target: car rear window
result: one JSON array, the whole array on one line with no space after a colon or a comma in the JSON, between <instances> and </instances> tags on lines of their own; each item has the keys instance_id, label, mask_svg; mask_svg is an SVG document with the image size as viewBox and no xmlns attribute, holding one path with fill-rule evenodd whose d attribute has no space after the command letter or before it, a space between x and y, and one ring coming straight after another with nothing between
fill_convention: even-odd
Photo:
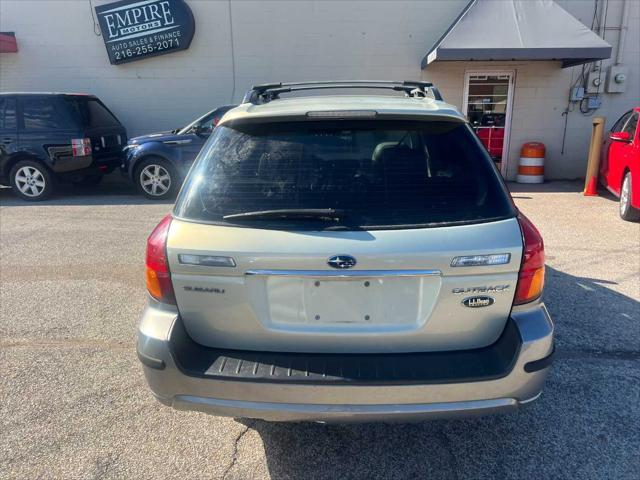
<instances>
[{"instance_id":1,"label":"car rear window","mask_svg":"<svg viewBox=\"0 0 640 480\"><path fill-rule=\"evenodd\" d=\"M483 222L514 216L512 204L495 168L482 146L466 124L439 121L423 122L378 121L307 121L292 123L246 123L220 126L200 154L176 204L175 213L178 217L198 221L269 228L341 228L345 229L412 228L449 224ZM319 220L298 217L286 219L262 218L224 220L224 216L250 212L282 209L335 209L344 212L344 218Z\"/></svg>"},{"instance_id":2,"label":"car rear window","mask_svg":"<svg viewBox=\"0 0 640 480\"><path fill-rule=\"evenodd\" d=\"M93 98L71 97L65 97L65 101L71 106L73 114L77 121L84 127L112 127L121 125L117 119L104 105L100 100Z\"/></svg>"}]
</instances>

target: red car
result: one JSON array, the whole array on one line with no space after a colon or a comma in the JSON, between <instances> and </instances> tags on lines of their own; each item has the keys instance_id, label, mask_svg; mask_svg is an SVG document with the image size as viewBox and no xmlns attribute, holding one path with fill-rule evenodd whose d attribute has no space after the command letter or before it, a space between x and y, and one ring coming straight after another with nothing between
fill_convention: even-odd
<instances>
[{"instance_id":1,"label":"red car","mask_svg":"<svg viewBox=\"0 0 640 480\"><path fill-rule=\"evenodd\" d=\"M600 183L620 199L620 215L624 220L633 221L640 221L640 130L638 126L640 114L640 107L636 107L623 115L613 126L603 144L600 168Z\"/></svg>"}]
</instances>

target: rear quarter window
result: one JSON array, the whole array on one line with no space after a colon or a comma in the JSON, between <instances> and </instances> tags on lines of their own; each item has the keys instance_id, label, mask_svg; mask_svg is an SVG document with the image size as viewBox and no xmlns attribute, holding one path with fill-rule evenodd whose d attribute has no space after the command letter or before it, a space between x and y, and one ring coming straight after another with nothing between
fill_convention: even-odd
<instances>
[{"instance_id":1,"label":"rear quarter window","mask_svg":"<svg viewBox=\"0 0 640 480\"><path fill-rule=\"evenodd\" d=\"M201 153L177 202L175 212L177 216L198 221L231 224L222 217L245 212L286 209L337 209L345 213L339 224L298 219L294 222L270 219L243 221L241 225L269 228L342 228L346 229L411 228L449 224L481 222L510 217L514 214L512 204L493 164L467 124L448 122L393 122L379 121L311 121L294 123L246 124L224 125L217 129Z\"/></svg>"},{"instance_id":2,"label":"rear quarter window","mask_svg":"<svg viewBox=\"0 0 640 480\"><path fill-rule=\"evenodd\" d=\"M26 98L21 99L22 107L22 113L24 129L28 131L69 129L75 127L70 119L58 105L56 99L52 97L46 98Z\"/></svg>"}]
</instances>

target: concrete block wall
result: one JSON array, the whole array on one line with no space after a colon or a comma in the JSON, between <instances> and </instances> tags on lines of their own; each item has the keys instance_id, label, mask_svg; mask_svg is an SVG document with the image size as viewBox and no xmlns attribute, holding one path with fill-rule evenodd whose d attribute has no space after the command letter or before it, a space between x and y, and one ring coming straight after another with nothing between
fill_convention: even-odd
<instances>
[{"instance_id":1,"label":"concrete block wall","mask_svg":"<svg viewBox=\"0 0 640 480\"><path fill-rule=\"evenodd\" d=\"M133 135L161 129L176 128L217 105L229 103L231 88L231 65L228 2L208 1L189 1L197 20L196 34L189 50L118 66L110 66L102 37L95 35L90 6L88 0L0 0L0 31L15 31L19 50L18 54L0 54L0 91L66 91L89 92L98 95L114 112ZM93 1L94 6L108 2Z\"/></svg>"},{"instance_id":2,"label":"concrete block wall","mask_svg":"<svg viewBox=\"0 0 640 480\"><path fill-rule=\"evenodd\" d=\"M630 6L627 37L622 63L628 68L627 92L611 94L601 93L602 107L588 115L583 115L576 104L570 104L564 141L564 154L562 146L565 118L563 113L567 108L570 88L580 74L582 66L562 69L560 62L547 61L525 62L434 62L423 73L423 78L439 85L446 100L462 109L463 102L464 78L466 71L482 71L507 70L515 72L515 86L508 163L506 167L506 177L511 180L516 178L520 146L527 141L540 141L546 144L547 156L545 175L547 179L563 179L584 178L593 116L605 116L608 129L625 112L631 108L640 105L640 1L629 0ZM613 46L612 58L602 62L603 82L607 67L614 63L617 50L620 23L623 4L623 0L609 0L607 11L607 26L604 39ZM595 3L591 1L575 0L560 0L559 4L586 25L591 26Z\"/></svg>"},{"instance_id":3,"label":"concrete block wall","mask_svg":"<svg viewBox=\"0 0 640 480\"><path fill-rule=\"evenodd\" d=\"M16 31L19 50L18 54L0 54L0 91L84 91L96 94L110 106L133 135L181 126L215 106L239 101L250 85L263 82L329 79L429 79L437 83L447 100L461 108L465 70L505 68L517 72L507 178L515 178L519 148L524 141L539 140L546 144L548 151L547 178L576 178L583 175L589 141L591 120L574 109L568 117L565 153L561 155L562 133L569 89L582 67L561 69L558 62L436 62L423 71L419 68L422 57L459 14L469 0L324 1L320 0L186 0L196 17L196 32L189 50L117 66L109 64L102 38L95 35L89 0L0 0L0 31ZM640 1L630 0L631 7L624 63L630 69L626 94L603 94L603 107L594 114L608 117L608 125L629 108L640 103ZM605 39L613 45L615 58L623 0L609 0ZM559 4L590 27L593 15L594 0L558 0ZM106 0L93 0L93 6L110 2Z\"/></svg>"},{"instance_id":4,"label":"concrete block wall","mask_svg":"<svg viewBox=\"0 0 640 480\"><path fill-rule=\"evenodd\" d=\"M196 19L196 31L189 50L116 66L109 64L102 38L94 34L89 0L0 0L0 31L16 31L19 53L0 55L0 91L81 91L94 93L110 106L133 135L180 126L218 105L239 102L251 84L279 81L368 78L381 79L419 79L421 57L460 12L468 0L398 1L289 1L187 0ZM231 29L235 56L235 90L233 83ZM103 0L93 0L93 6L110 2Z\"/></svg>"},{"instance_id":5,"label":"concrete block wall","mask_svg":"<svg viewBox=\"0 0 640 480\"><path fill-rule=\"evenodd\" d=\"M564 119L563 113L567 105L569 80L558 62L442 62L431 65L424 73L424 78L442 86L443 95L447 101L462 109L465 73L469 71L515 71L515 85L513 101L509 155L505 174L508 179L515 179L520 148L523 143L530 141L540 141L546 144L548 160L545 169L546 178L578 178L584 173L582 169L582 159L586 157L589 140L591 119L576 113L570 114L565 143L565 153L561 154Z\"/></svg>"}]
</instances>

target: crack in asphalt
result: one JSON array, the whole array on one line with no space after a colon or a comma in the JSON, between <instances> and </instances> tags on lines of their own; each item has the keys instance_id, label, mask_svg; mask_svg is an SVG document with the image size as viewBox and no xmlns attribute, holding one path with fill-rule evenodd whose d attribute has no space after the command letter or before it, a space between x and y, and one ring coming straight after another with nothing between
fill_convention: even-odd
<instances>
[{"instance_id":1,"label":"crack in asphalt","mask_svg":"<svg viewBox=\"0 0 640 480\"><path fill-rule=\"evenodd\" d=\"M623 361L636 360L640 360L640 351L626 350L609 350L580 348L563 348L561 347L556 350L556 360L567 359L593 358L611 360L619 360Z\"/></svg>"},{"instance_id":2,"label":"crack in asphalt","mask_svg":"<svg viewBox=\"0 0 640 480\"><path fill-rule=\"evenodd\" d=\"M451 441L444 430L444 425L441 428L437 430L437 434L450 458L449 463L450 470L453 474L453 480L459 480L459 467L457 459L455 455L453 445Z\"/></svg>"},{"instance_id":3,"label":"crack in asphalt","mask_svg":"<svg viewBox=\"0 0 640 480\"><path fill-rule=\"evenodd\" d=\"M248 424L241 430L237 436L234 441L233 452L232 456L231 461L223 473L222 479L228 478L227 477L233 468L237 464L239 444L243 437L248 432L252 425Z\"/></svg>"},{"instance_id":4,"label":"crack in asphalt","mask_svg":"<svg viewBox=\"0 0 640 480\"><path fill-rule=\"evenodd\" d=\"M135 348L133 341L115 341L96 339L70 338L62 338L58 339L0 339L0 348L22 348L26 347L45 348L55 347L62 348L102 348L106 350L126 350Z\"/></svg>"},{"instance_id":5,"label":"crack in asphalt","mask_svg":"<svg viewBox=\"0 0 640 480\"><path fill-rule=\"evenodd\" d=\"M1 269L11 274L7 275L0 273L0 283L7 284L31 282L62 281L98 281L122 283L135 288L142 288L140 280L143 276L144 269L142 263L135 268L127 264L118 264L112 263L106 268L100 268L93 264L73 264L38 266L3 264Z\"/></svg>"},{"instance_id":6,"label":"crack in asphalt","mask_svg":"<svg viewBox=\"0 0 640 480\"><path fill-rule=\"evenodd\" d=\"M101 456L94 460L94 472L91 478L94 479L100 479L104 478L106 474L110 471L117 462L117 456L111 453L106 455Z\"/></svg>"}]
</instances>

